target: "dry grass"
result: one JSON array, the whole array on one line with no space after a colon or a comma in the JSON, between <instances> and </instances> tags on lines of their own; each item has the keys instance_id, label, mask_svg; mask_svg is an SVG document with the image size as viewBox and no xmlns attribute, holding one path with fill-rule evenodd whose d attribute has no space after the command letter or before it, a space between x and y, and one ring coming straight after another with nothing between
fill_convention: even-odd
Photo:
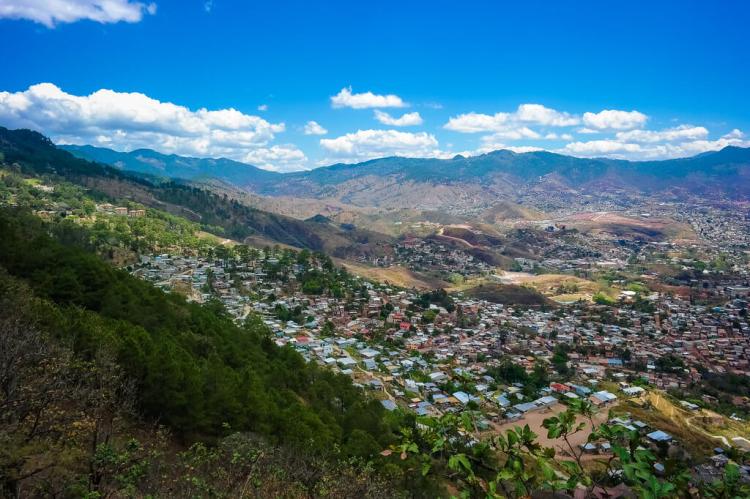
<instances>
[{"instance_id":1,"label":"dry grass","mask_svg":"<svg viewBox=\"0 0 750 499\"><path fill-rule=\"evenodd\" d=\"M643 237L647 239L679 241L695 241L699 239L690 225L667 218L633 217L611 212L586 212L574 214L559 221L569 226L576 228L582 232L599 233L606 233L619 236L630 237Z\"/></svg>"},{"instance_id":2,"label":"dry grass","mask_svg":"<svg viewBox=\"0 0 750 499\"><path fill-rule=\"evenodd\" d=\"M581 300L591 300L594 294L601 291L613 296L613 291L606 286L600 283L565 274L548 274L536 275L520 272L503 272L501 276L502 280L512 284L517 284L529 287L549 298L558 302L569 302Z\"/></svg>"},{"instance_id":3,"label":"dry grass","mask_svg":"<svg viewBox=\"0 0 750 499\"><path fill-rule=\"evenodd\" d=\"M365 278L389 283L399 287L410 288L426 289L449 288L451 284L442 280L414 272L404 267L398 266L386 267L388 268L369 266L342 260L335 260L337 264L342 265L350 272L354 274Z\"/></svg>"},{"instance_id":4,"label":"dry grass","mask_svg":"<svg viewBox=\"0 0 750 499\"><path fill-rule=\"evenodd\" d=\"M712 448L722 444L721 438L712 438L713 433L710 433L700 420L699 415L704 411L688 411L673 403L669 398L659 391L651 391L639 400L641 404L631 401L624 401L615 408L614 412L619 414L628 413L632 418L640 420L648 424L652 428L661 430L672 435L693 457L704 457L712 454Z\"/></svg>"}]
</instances>

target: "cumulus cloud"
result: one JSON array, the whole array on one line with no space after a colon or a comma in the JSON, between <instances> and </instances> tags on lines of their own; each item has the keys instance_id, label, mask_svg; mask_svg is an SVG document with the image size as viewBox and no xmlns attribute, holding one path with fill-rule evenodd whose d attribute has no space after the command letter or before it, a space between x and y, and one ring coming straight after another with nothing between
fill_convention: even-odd
<instances>
[{"instance_id":1,"label":"cumulus cloud","mask_svg":"<svg viewBox=\"0 0 750 499\"><path fill-rule=\"evenodd\" d=\"M614 140L601 139L603 140L597 140L582 142L581 141L569 143L564 147L564 151L571 154L581 156L604 156L625 153L636 153L641 151L641 147L637 144L624 143Z\"/></svg>"},{"instance_id":2,"label":"cumulus cloud","mask_svg":"<svg viewBox=\"0 0 750 499\"><path fill-rule=\"evenodd\" d=\"M554 133L549 133L544 136L544 139L549 140L560 140L571 141L573 140L573 136L571 134L567 133L560 134Z\"/></svg>"},{"instance_id":3,"label":"cumulus cloud","mask_svg":"<svg viewBox=\"0 0 750 499\"><path fill-rule=\"evenodd\" d=\"M691 127L683 126L677 128L659 131L648 131L649 135L643 136L637 135L631 136L620 134L614 139L572 142L555 152L583 157L604 157L636 160L665 159L685 157L705 152L716 151L728 146L749 147L750 141L744 140L744 135L738 128L714 140L708 140L700 137L705 137L709 132L701 127ZM653 139L658 136L658 140Z\"/></svg>"},{"instance_id":4,"label":"cumulus cloud","mask_svg":"<svg viewBox=\"0 0 750 499\"><path fill-rule=\"evenodd\" d=\"M329 131L315 121L311 120L312 121L308 121L304 127L303 131L305 135L325 135Z\"/></svg>"},{"instance_id":5,"label":"cumulus cloud","mask_svg":"<svg viewBox=\"0 0 750 499\"><path fill-rule=\"evenodd\" d=\"M482 146L472 152L460 153L465 156L474 156L500 150L508 150L517 153L526 153L546 150L544 148L536 146L522 145L509 145L495 139L491 136L483 137Z\"/></svg>"},{"instance_id":6,"label":"cumulus cloud","mask_svg":"<svg viewBox=\"0 0 750 499\"><path fill-rule=\"evenodd\" d=\"M458 115L449 119L444 128L448 130L464 133L493 132L505 132L509 133L513 130L518 130L530 124L553 127L563 127L576 125L580 123L580 119L574 115L549 108L539 104L521 104L513 113L501 112L491 115L473 112Z\"/></svg>"},{"instance_id":7,"label":"cumulus cloud","mask_svg":"<svg viewBox=\"0 0 750 499\"><path fill-rule=\"evenodd\" d=\"M482 113L470 112L449 118L449 121L442 127L448 130L464 133L490 132L508 129L509 113L505 113L499 112L493 115L483 114Z\"/></svg>"},{"instance_id":8,"label":"cumulus cloud","mask_svg":"<svg viewBox=\"0 0 750 499\"><path fill-rule=\"evenodd\" d=\"M192 110L186 107L153 99L141 93L127 93L103 89L86 96L70 95L51 83L41 83L19 92L0 92L0 123L13 128L29 128L41 131L59 143L91 144L123 150L142 148L153 148L162 152L207 157L222 156L241 161L251 152L266 147L286 126L282 123L272 123L260 117L246 114L232 108L215 110L204 109Z\"/></svg>"},{"instance_id":9,"label":"cumulus cloud","mask_svg":"<svg viewBox=\"0 0 750 499\"><path fill-rule=\"evenodd\" d=\"M515 114L516 119L523 122L534 123L542 125L560 127L576 125L580 123L580 119L568 113L555 110L539 104L521 104L518 108Z\"/></svg>"},{"instance_id":10,"label":"cumulus cloud","mask_svg":"<svg viewBox=\"0 0 750 499\"><path fill-rule=\"evenodd\" d=\"M627 130L642 127L648 119L646 115L637 111L607 110L603 110L598 113L586 112L583 116L583 124L590 129L599 130L609 129L616 130Z\"/></svg>"},{"instance_id":11,"label":"cumulus cloud","mask_svg":"<svg viewBox=\"0 0 750 499\"><path fill-rule=\"evenodd\" d=\"M70 23L82 20L89 20L101 23L111 23L124 22L133 23L141 21L145 14L156 14L156 3L145 3L128 0L3 0L0 4L0 18L31 20L51 28L60 23Z\"/></svg>"},{"instance_id":12,"label":"cumulus cloud","mask_svg":"<svg viewBox=\"0 0 750 499\"><path fill-rule=\"evenodd\" d=\"M257 107L257 110L263 112L268 110L268 105L266 104L262 104Z\"/></svg>"},{"instance_id":13,"label":"cumulus cloud","mask_svg":"<svg viewBox=\"0 0 750 499\"><path fill-rule=\"evenodd\" d=\"M444 153L439 150L437 139L431 134L424 132L415 133L403 132L395 130L360 130L330 139L320 139L320 146L334 158L340 161L350 162L388 156L419 157L443 157Z\"/></svg>"},{"instance_id":14,"label":"cumulus cloud","mask_svg":"<svg viewBox=\"0 0 750 499\"><path fill-rule=\"evenodd\" d=\"M740 130L735 128L731 131L723 136L722 138L731 140L732 139L741 139L745 137L745 134Z\"/></svg>"},{"instance_id":15,"label":"cumulus cloud","mask_svg":"<svg viewBox=\"0 0 750 499\"><path fill-rule=\"evenodd\" d=\"M282 172L295 171L307 169L307 158L303 151L293 145L289 144L287 145L274 145L268 148L259 148L251 150L242 158L244 162L263 168L274 171Z\"/></svg>"},{"instance_id":16,"label":"cumulus cloud","mask_svg":"<svg viewBox=\"0 0 750 499\"><path fill-rule=\"evenodd\" d=\"M619 132L615 135L619 141L645 143L670 142L681 140L690 140L701 139L707 137L709 133L705 127L700 126L680 125L680 126L659 131L649 130L632 130L624 132Z\"/></svg>"},{"instance_id":17,"label":"cumulus cloud","mask_svg":"<svg viewBox=\"0 0 750 499\"><path fill-rule=\"evenodd\" d=\"M510 128L496 132L492 134L483 136L480 140L485 143L499 142L506 140L537 139L543 138L540 134L526 127L521 127L519 128Z\"/></svg>"},{"instance_id":18,"label":"cumulus cloud","mask_svg":"<svg viewBox=\"0 0 750 499\"><path fill-rule=\"evenodd\" d=\"M398 118L391 116L389 113L375 109L374 113L375 119L382 124L393 126L414 126L423 124L423 120L418 112L406 113Z\"/></svg>"},{"instance_id":19,"label":"cumulus cloud","mask_svg":"<svg viewBox=\"0 0 750 499\"><path fill-rule=\"evenodd\" d=\"M399 96L391 94L385 95L378 95L371 92L357 93L353 93L351 87L343 88L337 95L329 97L333 108L341 108L346 107L354 109L379 108L399 108L406 107L406 104Z\"/></svg>"}]
</instances>

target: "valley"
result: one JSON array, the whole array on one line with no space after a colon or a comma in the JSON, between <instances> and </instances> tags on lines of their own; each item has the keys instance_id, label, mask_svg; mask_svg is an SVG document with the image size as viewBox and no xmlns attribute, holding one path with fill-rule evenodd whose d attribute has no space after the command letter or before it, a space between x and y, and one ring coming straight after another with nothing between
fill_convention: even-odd
<instances>
[{"instance_id":1,"label":"valley","mask_svg":"<svg viewBox=\"0 0 750 499\"><path fill-rule=\"evenodd\" d=\"M397 477L376 486L409 491L415 462L430 466L420 475L436 487L453 487L455 482L443 479L441 451L464 456L475 442L527 429L541 435L564 417L591 426L563 442L549 434L538 441L559 453L560 461L543 465L568 474L574 465L587 472L598 459L614 459L612 449L622 438L605 432L631 431L650 450L653 464L678 455L681 468L696 477L712 476L713 440L689 434L686 424L699 425L701 435L712 435L718 425L732 425L731 437L742 437L750 412L750 391L741 379L750 361L750 325L747 321L750 215L725 206L744 206L727 200L675 201L637 195L614 207L605 196L553 211L503 201L482 210L480 216L405 207L358 206L336 200L260 195L223 182L175 180L138 175L73 158L36 135L5 129L0 137L4 162L0 182L0 196L8 239L1 263L11 275L59 307L70 303L123 320L118 308L137 306L102 289L100 298L85 289L96 284L70 273L76 286L42 278L55 260L13 249L26 248L19 234L29 230L54 251L85 251L96 255L97 264L119 268L167 300L221 317L225 328L250 328L267 346L297 357L294 362L335 375L341 387L368 407L369 427L354 430L342 419L341 452L326 457L334 462L346 455L366 457L379 470L398 468ZM163 412L164 423L175 431L227 437L209 413L182 421L179 407L158 403L159 387L148 384L152 376L169 376L144 353L143 373L128 366L123 373L139 378L150 398L137 402L145 418ZM291 439L305 428L269 430L239 410L232 424L262 436L281 453L300 444ZM688 414L678 424L664 418L662 405L664 400ZM227 392L218 404L242 404L240 395ZM743 453L742 443L726 443L722 452ZM204 366L202 346L190 352ZM442 431L454 435L450 444L440 443ZM427 440L411 443L403 431ZM348 484L369 491L372 482ZM297 387L298 397L316 397ZM277 408L255 418L272 418ZM155 492L166 483L150 484ZM327 411L315 402L313 411ZM127 348L117 355L133 355Z\"/></svg>"}]
</instances>

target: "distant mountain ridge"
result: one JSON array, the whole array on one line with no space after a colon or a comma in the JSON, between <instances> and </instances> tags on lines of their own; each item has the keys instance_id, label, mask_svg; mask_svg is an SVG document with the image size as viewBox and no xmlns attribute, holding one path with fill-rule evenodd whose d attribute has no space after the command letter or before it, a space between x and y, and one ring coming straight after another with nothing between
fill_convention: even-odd
<instances>
[{"instance_id":1,"label":"distant mountain ridge","mask_svg":"<svg viewBox=\"0 0 750 499\"><path fill-rule=\"evenodd\" d=\"M689 158L655 161L633 161L598 158L579 158L543 151L522 153L500 150L473 157L456 156L450 159L388 157L353 164L337 164L302 172L276 173L227 159L202 159L163 154L145 149L125 153L89 146L61 146L76 156L147 174L192 180L216 178L260 195L324 199L332 199L356 206L370 206L389 209L456 210L494 206L498 201L517 202L523 194L535 190L593 194L609 190L646 194L675 190L692 195L741 199L750 198L750 148L727 147L719 151L703 153Z\"/></svg>"},{"instance_id":2,"label":"distant mountain ridge","mask_svg":"<svg viewBox=\"0 0 750 499\"><path fill-rule=\"evenodd\" d=\"M190 185L182 181L169 181L161 182L148 172L141 171L136 174L109 166L102 162L93 162L76 157L69 152L55 146L48 138L37 132L21 129L12 131L0 126L0 163L17 166L21 172L36 175L59 175L72 182L113 198L128 199L181 216L203 225L208 229L220 228L225 236L241 241L250 238L264 244L282 244L324 252L330 255L343 258L387 250L392 239L379 233L317 221L308 222L261 210L241 203L225 194L218 194L203 186Z\"/></svg>"},{"instance_id":3,"label":"distant mountain ridge","mask_svg":"<svg viewBox=\"0 0 750 499\"><path fill-rule=\"evenodd\" d=\"M279 178L281 174L225 158L198 158L160 153L151 149L139 149L129 152L121 152L106 148L97 147L89 145L60 145L59 148L69 151L77 157L110 165L120 169L162 177L192 180L204 177L217 178L237 185L262 181L273 181Z\"/></svg>"}]
</instances>

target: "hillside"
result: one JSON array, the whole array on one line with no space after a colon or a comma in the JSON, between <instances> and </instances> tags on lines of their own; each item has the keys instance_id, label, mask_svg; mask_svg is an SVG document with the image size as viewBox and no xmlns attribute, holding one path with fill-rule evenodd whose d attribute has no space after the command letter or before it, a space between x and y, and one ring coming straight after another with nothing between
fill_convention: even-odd
<instances>
[{"instance_id":1,"label":"hillside","mask_svg":"<svg viewBox=\"0 0 750 499\"><path fill-rule=\"evenodd\" d=\"M122 270L117 270L72 242L87 240L86 231L73 225L52 227L22 209L0 209L0 324L3 330L1 375L12 383L4 384L0 414L5 436L24 435L25 440L3 440L4 451L17 456L12 460L0 457L0 494L14 490L28 470L51 459L42 471L73 473L90 458L92 469L116 482L102 454L87 456L92 437L95 452L122 452L145 458L145 450L128 443L127 432L137 432L157 446L159 436L150 434L149 422L159 422L183 442L210 441L237 432L253 432L256 448L264 442L305 450L305 455L333 459L348 456L370 456L393 440L381 404L368 398L346 378L306 362L294 349L277 347L270 339L270 332L255 315L238 326L220 305L187 303L178 293L167 294ZM47 366L47 373L36 372L35 362ZM135 413L146 418L142 424ZM236 446L237 459L242 449Z\"/></svg>"},{"instance_id":2,"label":"hillside","mask_svg":"<svg viewBox=\"0 0 750 499\"><path fill-rule=\"evenodd\" d=\"M223 236L239 240L252 236L260 236L269 241L312 250L322 250L340 258L383 251L383 245L390 239L380 234L351 227L342 228L335 224L323 224L304 221L252 208L226 195L217 195L205 189L185 184L179 181L163 181L153 176L139 176L108 166L76 158L68 152L58 148L42 135L28 130L10 130L0 127L0 152L8 164L18 164L22 172L37 174L51 174L58 175L112 197L125 198L187 218L204 226L208 232L217 232Z\"/></svg>"}]
</instances>

